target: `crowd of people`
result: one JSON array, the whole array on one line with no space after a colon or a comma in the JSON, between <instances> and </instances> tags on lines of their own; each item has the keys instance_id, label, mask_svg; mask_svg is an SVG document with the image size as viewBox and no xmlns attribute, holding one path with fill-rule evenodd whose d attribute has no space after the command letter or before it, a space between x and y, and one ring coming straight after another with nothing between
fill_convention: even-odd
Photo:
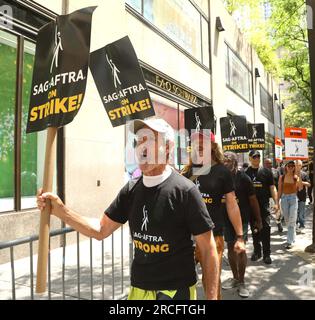
<instances>
[{"instance_id":1,"label":"crowd of people","mask_svg":"<svg viewBox=\"0 0 315 320\"><path fill-rule=\"evenodd\" d=\"M66 206L57 195L38 190L37 201L40 211L44 208L48 198L51 203L51 213L85 235L100 240L104 239L128 221L134 247L134 255L131 270L131 287L128 299L174 300L181 299L196 299L196 265L200 263L202 270L202 282L206 299L221 300L221 288L226 289L237 288L239 295L244 298L250 295L245 282L245 277L247 262L246 243L251 228L254 250L250 260L256 261L262 258L266 265L272 264L270 240L271 222L271 213L275 214L279 232L283 232L282 217L287 225L287 240L286 249L290 249L294 245L297 223L299 231L305 227L305 211L306 189L313 188L308 176L303 170L301 161L288 161L276 169L272 168L272 160L266 158L262 166L261 152L254 150L249 152L250 164L239 167L236 154L231 152L224 153L212 133L199 132L191 137L191 141L198 140L197 147L191 149L190 162L180 173L169 165L169 159L174 147L174 132L170 125L162 119L153 119L144 120L135 120L130 130L135 134L135 149L137 162L142 175L129 181L102 215L99 229L82 216ZM228 258L233 277L221 283L220 278L225 242L228 250ZM200 160L197 164L193 160L197 155ZM211 142L210 147L206 148L205 141ZM209 171L201 171L208 167Z\"/></svg>"}]
</instances>

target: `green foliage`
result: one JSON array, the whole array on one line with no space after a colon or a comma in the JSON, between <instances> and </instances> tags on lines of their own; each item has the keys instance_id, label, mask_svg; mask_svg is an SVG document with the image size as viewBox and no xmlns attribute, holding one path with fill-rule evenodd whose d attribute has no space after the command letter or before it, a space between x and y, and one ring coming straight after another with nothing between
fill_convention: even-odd
<instances>
[{"instance_id":1,"label":"green foliage","mask_svg":"<svg viewBox=\"0 0 315 320\"><path fill-rule=\"evenodd\" d=\"M248 37L262 62L267 70L276 78L284 80L288 85L288 94L284 101L286 106L285 117L285 126L306 127L310 136L312 129L311 94L309 59L306 16L306 9L305 0L273 0L265 1L225 0L224 2L229 12L234 15L243 15L243 23L240 24L240 28ZM264 20L262 2L269 2L271 9L271 15L269 19ZM246 17L250 19L250 23L246 22ZM249 10L251 14L244 15Z\"/></svg>"}]
</instances>

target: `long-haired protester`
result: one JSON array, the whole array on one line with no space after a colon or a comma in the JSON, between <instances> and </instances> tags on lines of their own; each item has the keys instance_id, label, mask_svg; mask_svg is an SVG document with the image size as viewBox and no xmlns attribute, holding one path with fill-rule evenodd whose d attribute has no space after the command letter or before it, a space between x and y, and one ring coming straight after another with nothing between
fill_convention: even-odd
<instances>
[{"instance_id":1,"label":"long-haired protester","mask_svg":"<svg viewBox=\"0 0 315 320\"><path fill-rule=\"evenodd\" d=\"M255 228L258 232L262 229L262 225L259 204L255 194L255 190L251 180L244 171L238 169L238 162L236 154L232 152L224 152L224 164L231 172L234 182L236 195L241 214L243 229L244 241L248 241L248 229L249 223L251 220ZM230 289L237 287L238 294L243 298L247 298L249 295L249 291L246 286L244 280L247 263L247 257L246 252L241 252L240 254L236 254L234 250L234 245L237 238L231 222L227 219L227 215L225 213L224 239L227 244L228 252L228 257L233 277L223 282L222 287L224 289Z\"/></svg>"},{"instance_id":2,"label":"long-haired protester","mask_svg":"<svg viewBox=\"0 0 315 320\"><path fill-rule=\"evenodd\" d=\"M287 249L291 249L295 241L296 233L296 226L298 207L298 201L297 192L303 189L300 168L296 168L295 162L292 160L285 163L285 170L284 175L280 177L279 182L278 190L281 201L281 205L282 211L287 227L287 243L285 247Z\"/></svg>"},{"instance_id":3,"label":"long-haired protester","mask_svg":"<svg viewBox=\"0 0 315 320\"><path fill-rule=\"evenodd\" d=\"M231 173L223 164L224 158L223 153L219 145L215 142L215 138L212 132L204 130L194 134L191 138L192 142L192 147L190 159L190 163L183 169L182 174L191 179L197 185L209 212L212 220L215 226L213 232L217 248L219 259L219 267L221 273L222 259L224 248L224 240L223 236L224 230L224 217L222 207L222 198L225 196L228 217L232 224L236 234L236 240L234 244L234 249L236 253L240 253L245 252L245 248L240 210L236 201L234 184ZM197 168L202 166L206 167L209 166L210 170L207 174L197 175L194 172ZM218 285L218 299L221 299L221 284L219 280ZM199 257L199 249L197 243L196 248L196 260L198 263ZM192 159L200 159L199 163L194 162ZM211 147L209 143L205 143L211 141ZM199 143L194 143L196 141Z\"/></svg>"}]
</instances>

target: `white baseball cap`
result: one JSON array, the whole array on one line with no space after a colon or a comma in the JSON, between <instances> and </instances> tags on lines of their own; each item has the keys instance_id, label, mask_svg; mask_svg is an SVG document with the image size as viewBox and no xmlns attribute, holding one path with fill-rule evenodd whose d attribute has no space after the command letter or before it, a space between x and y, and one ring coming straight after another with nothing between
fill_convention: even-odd
<instances>
[{"instance_id":1,"label":"white baseball cap","mask_svg":"<svg viewBox=\"0 0 315 320\"><path fill-rule=\"evenodd\" d=\"M157 132L164 134L166 139L170 141L174 142L174 131L172 127L163 119L159 118L148 118L150 119L143 120L137 119L132 122L129 126L129 130L133 133L136 134L138 130L142 129L145 125L146 126Z\"/></svg>"}]
</instances>

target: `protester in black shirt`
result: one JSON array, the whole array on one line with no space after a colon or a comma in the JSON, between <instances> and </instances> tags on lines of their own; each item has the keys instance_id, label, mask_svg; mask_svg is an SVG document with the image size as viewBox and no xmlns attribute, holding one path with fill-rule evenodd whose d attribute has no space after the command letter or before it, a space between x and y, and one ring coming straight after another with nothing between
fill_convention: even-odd
<instances>
[{"instance_id":1,"label":"protester in black shirt","mask_svg":"<svg viewBox=\"0 0 315 320\"><path fill-rule=\"evenodd\" d=\"M254 252L251 258L252 261L256 261L261 258L261 244L262 242L263 256L263 261L267 264L271 264L272 262L270 255L271 254L270 243L270 233L271 229L270 224L269 199L271 196L273 199L275 204L273 209L277 212L279 209L279 205L277 191L275 187L272 173L267 169L260 166L260 154L258 150L253 150L249 152L249 157L251 165L246 171L246 174L250 177L253 182L255 189L257 198L259 203L263 226L262 231L255 233L253 231L253 236Z\"/></svg>"},{"instance_id":2,"label":"protester in black shirt","mask_svg":"<svg viewBox=\"0 0 315 320\"><path fill-rule=\"evenodd\" d=\"M249 221L252 221L257 231L262 230L262 224L259 206L255 193L255 189L251 180L245 173L237 169L238 167L238 163L236 154L232 152L224 152L224 165L231 171L234 182L236 197L240 209L243 227L244 241L247 242L248 227ZM247 262L247 256L245 251L237 255L233 249L236 238L236 234L229 220L226 218L224 229L224 239L227 243L228 249L228 257L230 266L234 277L227 280L222 284L222 289L230 289L236 287L238 288L238 292L240 296L246 298L249 296L249 292L245 285L244 279ZM225 217L227 218L226 211L225 209Z\"/></svg>"},{"instance_id":3,"label":"protester in black shirt","mask_svg":"<svg viewBox=\"0 0 315 320\"><path fill-rule=\"evenodd\" d=\"M310 187L311 186L309 178L306 172L302 171L302 168L303 164L301 160L296 160L295 163L297 169L301 174L301 176L303 188L302 190L298 191L297 195L298 199L298 205L297 222L298 226L297 233L301 232L305 227L305 207L307 195L306 192L306 187Z\"/></svg>"},{"instance_id":4,"label":"protester in black shirt","mask_svg":"<svg viewBox=\"0 0 315 320\"><path fill-rule=\"evenodd\" d=\"M207 299L217 299L218 265L217 252L212 232L213 224L199 192L193 183L180 175L167 165L174 141L174 133L170 126L163 120L154 118L143 121L137 119L132 130L136 135L136 152L138 163L143 175L140 179L127 183L121 190L116 198L106 210L100 221L100 230L97 229L78 214L67 208L57 196L50 193L43 193L40 189L38 193L38 205L41 210L45 205L45 199L51 199L52 213L86 236L101 240L107 237L128 221L135 249L134 257L131 269L131 290L128 299L150 299L163 300L194 299L196 295L196 273L194 259L194 246L191 238L193 234L200 251L200 260L203 272L205 295Z\"/></svg>"},{"instance_id":5,"label":"protester in black shirt","mask_svg":"<svg viewBox=\"0 0 315 320\"><path fill-rule=\"evenodd\" d=\"M273 168L272 164L272 160L270 158L266 158L264 161L264 168L265 168L271 171L273 175L274 181L275 186L278 191L278 184L280 176L281 176L280 169ZM276 221L278 229L279 232L282 233L283 229L281 221L281 208L279 208L279 209L276 213Z\"/></svg>"},{"instance_id":6,"label":"protester in black shirt","mask_svg":"<svg viewBox=\"0 0 315 320\"><path fill-rule=\"evenodd\" d=\"M223 252L224 250L224 240L223 236L224 230L224 217L222 209L222 199L225 195L228 217L232 224L237 236L237 239L234 244L234 250L238 253L245 252L245 246L243 236L242 224L239 209L235 197L235 190L231 173L223 164L223 154L219 146L216 142L213 134L207 135L204 131L197 134L192 137L192 143L194 146L194 141L197 141L196 148L192 147L192 159L197 154L201 155L202 164L206 169L208 164L207 160L211 161L211 169L209 165L210 172L197 176L193 174L193 170L199 166L192 163L183 169L183 174L195 182L203 198L215 226L213 231L218 253L220 268L221 269ZM206 150L208 150L204 141L210 142L211 139L211 154ZM221 299L221 295L220 291L221 285L219 281L218 299ZM198 244L196 250L196 257L198 261Z\"/></svg>"}]
</instances>

